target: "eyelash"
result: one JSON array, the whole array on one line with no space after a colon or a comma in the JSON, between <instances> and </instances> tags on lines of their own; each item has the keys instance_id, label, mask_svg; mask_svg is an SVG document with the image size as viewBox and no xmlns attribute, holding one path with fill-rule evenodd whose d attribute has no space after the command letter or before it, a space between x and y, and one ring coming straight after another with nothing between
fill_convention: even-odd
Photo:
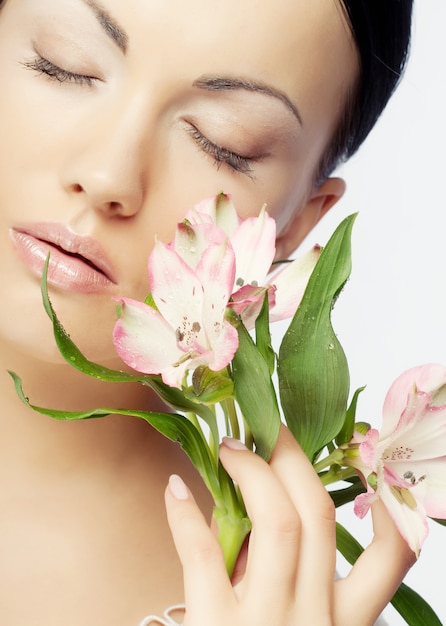
<instances>
[{"instance_id":1,"label":"eyelash","mask_svg":"<svg viewBox=\"0 0 446 626\"><path fill-rule=\"evenodd\" d=\"M215 144L206 137L195 127L191 126L188 130L190 135L197 145L206 153L211 156L219 169L222 164L229 166L232 170L252 177L252 162L261 160L261 157L249 157L238 154L223 147Z\"/></svg>"},{"instance_id":2,"label":"eyelash","mask_svg":"<svg viewBox=\"0 0 446 626\"><path fill-rule=\"evenodd\" d=\"M262 157L249 157L238 154L223 147L215 144L206 137L195 127L191 127L188 131L191 136L199 147L206 153L211 156L219 169L222 164L226 164L234 171L245 174L249 176L252 174L252 161L259 161ZM85 86L91 86L97 78L91 76L74 73L59 67L39 54L37 57L24 63L25 67L44 75L50 79L62 83L72 83Z\"/></svg>"},{"instance_id":3,"label":"eyelash","mask_svg":"<svg viewBox=\"0 0 446 626\"><path fill-rule=\"evenodd\" d=\"M61 68L39 54L37 57L25 62L24 66L40 74L43 74L51 80L61 83L72 83L84 86L92 86L95 80L99 80L95 77L75 73Z\"/></svg>"}]
</instances>

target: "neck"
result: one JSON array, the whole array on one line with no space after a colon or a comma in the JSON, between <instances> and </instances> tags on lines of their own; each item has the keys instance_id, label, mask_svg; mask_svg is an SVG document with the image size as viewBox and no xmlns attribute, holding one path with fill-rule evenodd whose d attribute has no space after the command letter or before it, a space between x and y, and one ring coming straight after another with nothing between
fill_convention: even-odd
<instances>
[{"instance_id":1,"label":"neck","mask_svg":"<svg viewBox=\"0 0 446 626\"><path fill-rule=\"evenodd\" d=\"M5 370L12 369L22 378L24 391L32 404L48 408L70 411L85 410L102 407L135 409L148 408L159 412L165 409L151 391L136 384L117 384L105 383L84 375L64 363L46 363L3 349L1 357L1 375L0 388L3 405L0 417L2 425L2 445L6 451L13 449L21 464L36 462L38 458L53 465L57 460L77 464L79 456L85 463L90 455L97 459L99 454L104 461L112 463L128 455L133 456L158 436L140 419L116 415L79 422L58 421L52 418L36 413L20 401L15 391L13 382Z\"/></svg>"},{"instance_id":2,"label":"neck","mask_svg":"<svg viewBox=\"0 0 446 626\"><path fill-rule=\"evenodd\" d=\"M134 624L149 612L161 613L166 606L182 600L181 570L166 522L163 495L170 473L180 473L192 489L201 507L208 516L211 508L210 498L200 478L178 446L167 440L141 419L118 415L75 422L59 421L32 411L17 398L12 380L4 370L12 369L22 378L25 393L33 404L59 409L74 410L104 407L164 410L151 391L139 385L102 383L83 375L64 364L47 364L3 350L1 354L0 390L2 394L0 456L1 530L5 567L0 566L0 582L7 591L11 610L18 620L10 623L23 623L30 618L20 603L20 591L28 580L39 581L39 572L63 572L67 590L80 585L82 594L89 588L88 601L79 611L77 623L124 623L117 615L127 615L130 606L134 612L125 623ZM57 605L48 597L48 610L37 624L50 625L61 622L54 617L65 609L64 598ZM106 595L110 613L104 614L104 621L96 619L95 610L103 611L104 601L102 590ZM45 585L33 582L37 603L47 592ZM10 573L6 563L14 563L18 585L10 584ZM105 591L98 584L105 579L113 580Z\"/></svg>"},{"instance_id":3,"label":"neck","mask_svg":"<svg viewBox=\"0 0 446 626\"><path fill-rule=\"evenodd\" d=\"M79 476L84 472L91 478L98 474L122 472L123 468L137 467L148 489L152 486L157 491L163 490L170 474L175 472L182 473L202 495L207 492L178 445L167 440L141 418L113 414L103 418L74 421L59 421L34 411L21 402L15 391L13 382L5 370L12 369L22 378L24 392L32 404L48 408L75 411L106 407L166 412L166 408L155 394L148 388L135 383L106 383L86 376L64 363L44 363L4 349L0 358L0 391L3 403L0 419L2 434L0 442L0 466L8 466L12 472L27 473L34 476L51 474L60 476L72 474Z\"/></svg>"}]
</instances>

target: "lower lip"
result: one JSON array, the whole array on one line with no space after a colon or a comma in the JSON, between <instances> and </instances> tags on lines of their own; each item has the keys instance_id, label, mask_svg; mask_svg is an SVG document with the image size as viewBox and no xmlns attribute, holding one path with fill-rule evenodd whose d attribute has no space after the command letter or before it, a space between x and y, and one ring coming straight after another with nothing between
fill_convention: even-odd
<instances>
[{"instance_id":1,"label":"lower lip","mask_svg":"<svg viewBox=\"0 0 446 626\"><path fill-rule=\"evenodd\" d=\"M104 274L85 263L81 259L64 253L49 244L23 232L12 230L11 237L18 256L33 273L41 278L46 258L50 252L47 280L49 284L62 290L86 294L95 293L103 293L109 291L114 285Z\"/></svg>"}]
</instances>

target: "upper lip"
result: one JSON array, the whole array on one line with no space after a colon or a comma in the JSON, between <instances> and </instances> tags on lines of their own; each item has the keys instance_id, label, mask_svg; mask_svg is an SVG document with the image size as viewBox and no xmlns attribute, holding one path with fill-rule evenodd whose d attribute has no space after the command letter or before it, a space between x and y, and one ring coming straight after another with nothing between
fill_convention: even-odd
<instances>
[{"instance_id":1,"label":"upper lip","mask_svg":"<svg viewBox=\"0 0 446 626\"><path fill-rule=\"evenodd\" d=\"M89 265L103 273L110 281L116 284L113 268L105 252L96 239L90 236L77 234L64 224L58 223L45 222L39 223L35 222L28 224L21 224L14 227L17 232L22 232L48 244L56 246L69 255L77 256L83 260Z\"/></svg>"}]
</instances>

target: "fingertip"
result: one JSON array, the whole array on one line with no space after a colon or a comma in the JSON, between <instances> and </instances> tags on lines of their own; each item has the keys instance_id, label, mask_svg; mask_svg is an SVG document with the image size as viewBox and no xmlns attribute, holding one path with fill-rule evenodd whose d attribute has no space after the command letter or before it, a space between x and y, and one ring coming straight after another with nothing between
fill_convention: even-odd
<instances>
[{"instance_id":1,"label":"fingertip","mask_svg":"<svg viewBox=\"0 0 446 626\"><path fill-rule=\"evenodd\" d=\"M190 499L190 493L186 485L180 476L176 474L172 474L169 478L168 485L168 490L171 496L176 500L182 501Z\"/></svg>"},{"instance_id":2,"label":"fingertip","mask_svg":"<svg viewBox=\"0 0 446 626\"><path fill-rule=\"evenodd\" d=\"M232 450L239 451L245 451L249 449L238 439L230 437L223 437L222 441L222 445Z\"/></svg>"}]
</instances>

